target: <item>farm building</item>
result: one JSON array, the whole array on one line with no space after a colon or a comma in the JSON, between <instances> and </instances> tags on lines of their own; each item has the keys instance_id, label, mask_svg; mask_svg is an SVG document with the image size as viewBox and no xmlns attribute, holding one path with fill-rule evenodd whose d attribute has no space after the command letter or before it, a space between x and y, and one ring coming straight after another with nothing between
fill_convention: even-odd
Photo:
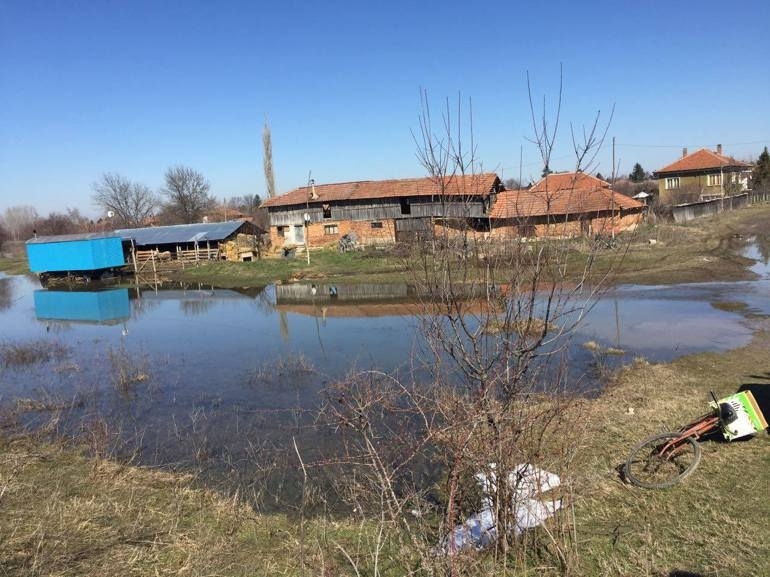
<instances>
[{"instance_id":1,"label":"farm building","mask_svg":"<svg viewBox=\"0 0 770 577\"><path fill-rule=\"evenodd\" d=\"M722 145L718 143L716 151L702 149L690 154L684 147L681 158L653 173L658 182L660 199L666 204L676 204L721 198L727 194L745 191L749 186L752 169L752 165L723 154Z\"/></svg>"},{"instance_id":2,"label":"farm building","mask_svg":"<svg viewBox=\"0 0 770 577\"><path fill-rule=\"evenodd\" d=\"M275 250L306 245L316 247L335 245L345 235L355 235L359 243L366 245L389 244L408 241L433 234L437 225L451 225L452 221L460 220L475 228L484 226L495 196L503 187L498 176L494 172L475 175L459 175L443 179L423 178L375 181L366 181L317 185L312 183L261 203L268 211L271 244Z\"/></svg>"},{"instance_id":3,"label":"farm building","mask_svg":"<svg viewBox=\"0 0 770 577\"><path fill-rule=\"evenodd\" d=\"M262 203L268 212L271 242L274 249L303 246L316 247L336 245L344 235L355 235L357 242L364 245L409 242L419 238L431 237L439 231L470 230L486 238L596 235L614 233L633 228L642 220L645 208L643 204L611 189L609 183L582 172L551 174L526 190L506 190L495 173L456 176L442 180L429 178L343 183L303 187Z\"/></svg>"},{"instance_id":4,"label":"farm building","mask_svg":"<svg viewBox=\"0 0 770 577\"><path fill-rule=\"evenodd\" d=\"M26 246L29 267L31 272L38 273L43 283L56 278L78 278L88 280L97 279L124 266L126 262L120 236L112 233L87 233L81 234L36 237L27 241Z\"/></svg>"},{"instance_id":5,"label":"farm building","mask_svg":"<svg viewBox=\"0 0 770 577\"><path fill-rule=\"evenodd\" d=\"M209 260L251 261L259 257L261 248L261 230L249 221L238 220L233 221L150 227L145 228L121 229L115 231L128 245L138 268L148 261L190 263Z\"/></svg>"},{"instance_id":6,"label":"farm building","mask_svg":"<svg viewBox=\"0 0 770 577\"><path fill-rule=\"evenodd\" d=\"M493 238L514 237L566 237L611 234L635 228L641 221L644 215L645 206L636 200L612 190L609 183L582 172L550 174L528 189L504 191L500 192L490 215Z\"/></svg>"}]
</instances>

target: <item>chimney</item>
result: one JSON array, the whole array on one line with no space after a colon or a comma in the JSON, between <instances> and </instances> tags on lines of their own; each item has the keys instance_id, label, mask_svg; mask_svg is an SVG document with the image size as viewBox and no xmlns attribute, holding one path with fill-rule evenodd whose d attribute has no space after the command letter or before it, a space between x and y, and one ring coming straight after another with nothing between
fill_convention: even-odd
<instances>
[{"instance_id":1,"label":"chimney","mask_svg":"<svg viewBox=\"0 0 770 577\"><path fill-rule=\"evenodd\" d=\"M722 155L722 144L717 144L717 154Z\"/></svg>"},{"instance_id":2,"label":"chimney","mask_svg":"<svg viewBox=\"0 0 770 577\"><path fill-rule=\"evenodd\" d=\"M688 152L688 151L687 147L683 147L682 152L682 156L683 158L687 156Z\"/></svg>"}]
</instances>

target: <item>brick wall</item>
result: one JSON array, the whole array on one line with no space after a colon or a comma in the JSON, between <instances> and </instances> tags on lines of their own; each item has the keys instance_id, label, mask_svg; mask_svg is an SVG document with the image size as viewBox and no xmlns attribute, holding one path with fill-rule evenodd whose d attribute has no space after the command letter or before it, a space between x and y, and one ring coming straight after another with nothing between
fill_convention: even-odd
<instances>
[{"instance_id":1,"label":"brick wall","mask_svg":"<svg viewBox=\"0 0 770 577\"><path fill-rule=\"evenodd\" d=\"M395 242L395 222L391 219L376 222L382 222L382 228L372 228L372 221L353 221L345 220L341 221L329 220L311 223L306 230L309 246L315 248L331 246L336 246L340 239L346 234L355 233L358 242L363 245L386 244L391 244ZM269 232L273 251L279 250L286 244L292 244L286 242L287 236L282 237L278 235L278 227L272 225ZM336 232L331 232L333 226L336 226ZM284 227L288 234L288 227Z\"/></svg>"}]
</instances>

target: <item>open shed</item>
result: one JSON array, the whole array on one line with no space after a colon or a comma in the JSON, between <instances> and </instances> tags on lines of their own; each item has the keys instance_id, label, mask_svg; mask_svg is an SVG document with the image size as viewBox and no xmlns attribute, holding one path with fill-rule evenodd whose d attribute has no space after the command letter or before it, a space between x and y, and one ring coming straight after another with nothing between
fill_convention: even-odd
<instances>
[{"instance_id":1,"label":"open shed","mask_svg":"<svg viewBox=\"0 0 770 577\"><path fill-rule=\"evenodd\" d=\"M138 265L150 260L157 261L197 262L203 260L227 260L248 261L259 257L261 230L252 223L244 220L222 222L189 224L127 229L121 229L114 231L129 245Z\"/></svg>"}]
</instances>

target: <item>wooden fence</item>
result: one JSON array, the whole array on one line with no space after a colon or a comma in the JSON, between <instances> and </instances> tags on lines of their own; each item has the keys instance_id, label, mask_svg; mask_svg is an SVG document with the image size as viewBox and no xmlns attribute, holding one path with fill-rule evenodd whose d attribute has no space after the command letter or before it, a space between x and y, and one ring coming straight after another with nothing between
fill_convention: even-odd
<instances>
[{"instance_id":1,"label":"wooden fence","mask_svg":"<svg viewBox=\"0 0 770 577\"><path fill-rule=\"evenodd\" d=\"M134 251L134 255L136 267L136 272L152 270L153 272L183 269L187 265L195 265L201 262L219 259L219 248L200 248L188 250L178 249L175 251L141 250Z\"/></svg>"}]
</instances>

